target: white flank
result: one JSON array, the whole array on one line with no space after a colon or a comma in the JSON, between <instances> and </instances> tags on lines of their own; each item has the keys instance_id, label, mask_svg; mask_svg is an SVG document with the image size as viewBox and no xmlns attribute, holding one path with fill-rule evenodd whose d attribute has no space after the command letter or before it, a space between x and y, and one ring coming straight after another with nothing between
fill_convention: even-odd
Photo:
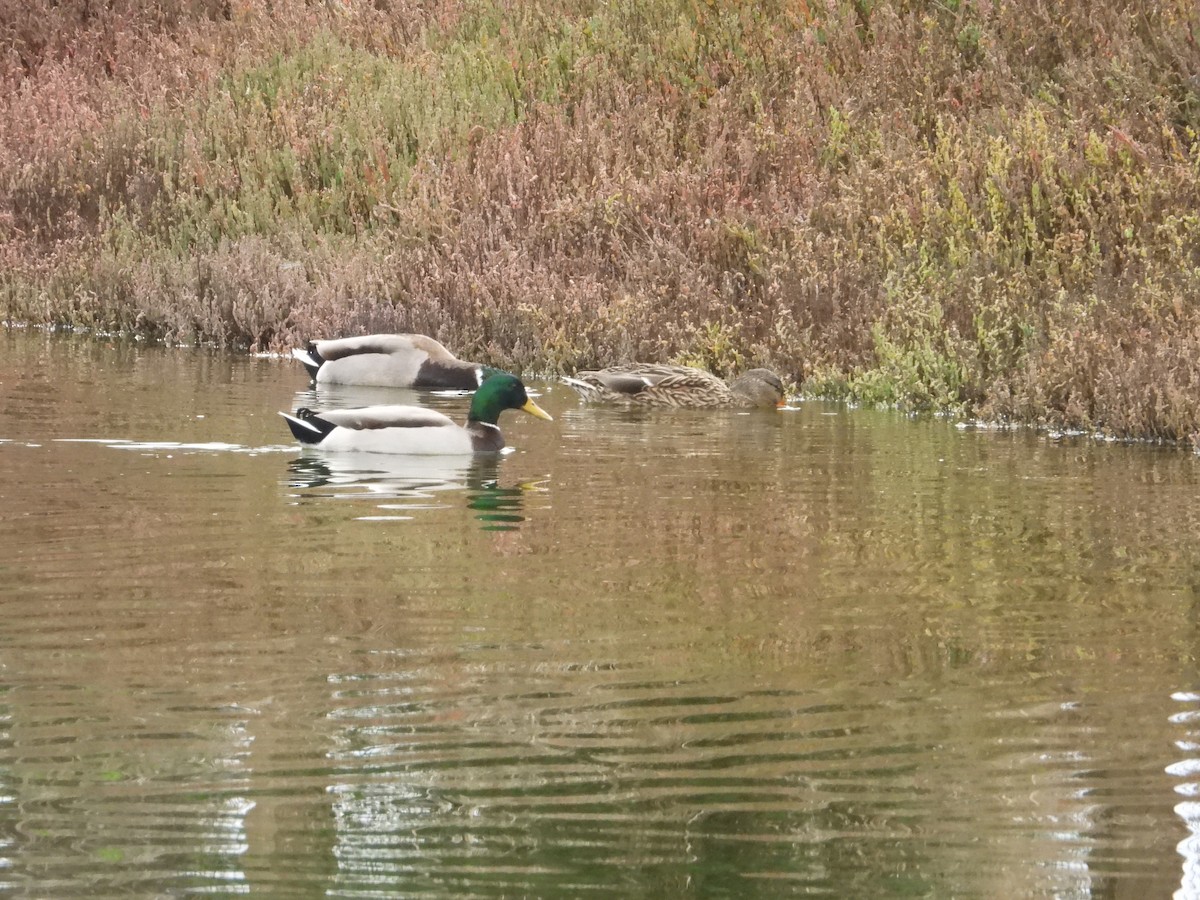
<instances>
[{"instance_id":1,"label":"white flank","mask_svg":"<svg viewBox=\"0 0 1200 900\"><path fill-rule=\"evenodd\" d=\"M349 384L384 387L411 386L416 378L422 363L427 356L421 352L410 352L401 354L365 353L351 355L325 362L317 372L317 384Z\"/></svg>"},{"instance_id":2,"label":"white flank","mask_svg":"<svg viewBox=\"0 0 1200 900\"><path fill-rule=\"evenodd\" d=\"M455 424L436 426L383 428L367 429L335 428L320 444L320 448L332 451L350 451L412 455L451 455L470 454L474 452L470 436L466 430Z\"/></svg>"}]
</instances>

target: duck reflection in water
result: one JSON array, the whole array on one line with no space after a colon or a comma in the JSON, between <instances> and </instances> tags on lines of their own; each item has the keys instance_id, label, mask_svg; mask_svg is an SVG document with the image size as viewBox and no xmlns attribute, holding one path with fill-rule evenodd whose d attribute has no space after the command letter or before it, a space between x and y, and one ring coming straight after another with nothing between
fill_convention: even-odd
<instances>
[{"instance_id":1,"label":"duck reflection in water","mask_svg":"<svg viewBox=\"0 0 1200 900\"><path fill-rule=\"evenodd\" d=\"M407 519L417 510L443 508L449 504L434 501L437 496L464 491L467 508L479 512L476 516L484 530L515 530L526 519L522 512L526 494L543 489L535 481L506 487L499 485L500 457L485 455L473 457L412 457L365 453L306 453L288 462L287 487L297 492L294 496L301 503L329 500L367 500L381 504L379 510L393 514L370 518Z\"/></svg>"}]
</instances>

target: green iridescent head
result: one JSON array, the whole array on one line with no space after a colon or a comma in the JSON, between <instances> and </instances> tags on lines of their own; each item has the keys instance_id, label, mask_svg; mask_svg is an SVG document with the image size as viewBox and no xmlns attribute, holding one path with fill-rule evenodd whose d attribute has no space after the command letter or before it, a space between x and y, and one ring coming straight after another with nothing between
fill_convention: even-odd
<instances>
[{"instance_id":1,"label":"green iridescent head","mask_svg":"<svg viewBox=\"0 0 1200 900\"><path fill-rule=\"evenodd\" d=\"M467 420L495 425L501 413L506 409L517 409L551 422L553 418L539 407L527 394L525 387L519 378L506 372L488 375L473 396Z\"/></svg>"}]
</instances>

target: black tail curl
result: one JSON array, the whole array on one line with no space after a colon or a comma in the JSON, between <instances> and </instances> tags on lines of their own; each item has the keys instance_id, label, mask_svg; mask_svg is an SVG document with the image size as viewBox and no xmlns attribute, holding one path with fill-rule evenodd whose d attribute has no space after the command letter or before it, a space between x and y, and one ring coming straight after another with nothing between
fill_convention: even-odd
<instances>
[{"instance_id":1,"label":"black tail curl","mask_svg":"<svg viewBox=\"0 0 1200 900\"><path fill-rule=\"evenodd\" d=\"M282 413L294 437L303 444L319 444L337 426L332 423L320 417L318 413L306 407L302 407L293 414Z\"/></svg>"}]
</instances>

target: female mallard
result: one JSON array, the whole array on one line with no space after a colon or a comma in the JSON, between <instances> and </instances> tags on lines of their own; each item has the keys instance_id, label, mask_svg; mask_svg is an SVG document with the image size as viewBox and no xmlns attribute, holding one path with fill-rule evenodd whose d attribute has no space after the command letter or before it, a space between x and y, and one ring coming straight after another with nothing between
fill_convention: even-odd
<instances>
[{"instance_id":1,"label":"female mallard","mask_svg":"<svg viewBox=\"0 0 1200 900\"><path fill-rule=\"evenodd\" d=\"M282 413L295 437L303 444L330 450L432 455L448 455L500 451L506 444L496 422L504 409L519 409L550 422L553 418L529 398L522 382L512 374L500 373L487 377L474 394L465 426L460 426L441 413L419 407L393 405L331 410L319 413L304 407L293 415Z\"/></svg>"},{"instance_id":2,"label":"female mallard","mask_svg":"<svg viewBox=\"0 0 1200 900\"><path fill-rule=\"evenodd\" d=\"M593 371L580 372L575 377L564 379L585 401L602 402L621 402L633 405L685 408L748 407L777 407L784 403L784 388L779 376L767 369L752 369L728 384L710 373L692 367L635 363Z\"/></svg>"},{"instance_id":3,"label":"female mallard","mask_svg":"<svg viewBox=\"0 0 1200 900\"><path fill-rule=\"evenodd\" d=\"M473 390L480 386L487 375L498 370L475 363L459 360L437 340L421 334L376 334L347 338L311 341L303 348L293 349L292 356L302 362L316 385L355 385L406 388L433 388Z\"/></svg>"}]
</instances>

